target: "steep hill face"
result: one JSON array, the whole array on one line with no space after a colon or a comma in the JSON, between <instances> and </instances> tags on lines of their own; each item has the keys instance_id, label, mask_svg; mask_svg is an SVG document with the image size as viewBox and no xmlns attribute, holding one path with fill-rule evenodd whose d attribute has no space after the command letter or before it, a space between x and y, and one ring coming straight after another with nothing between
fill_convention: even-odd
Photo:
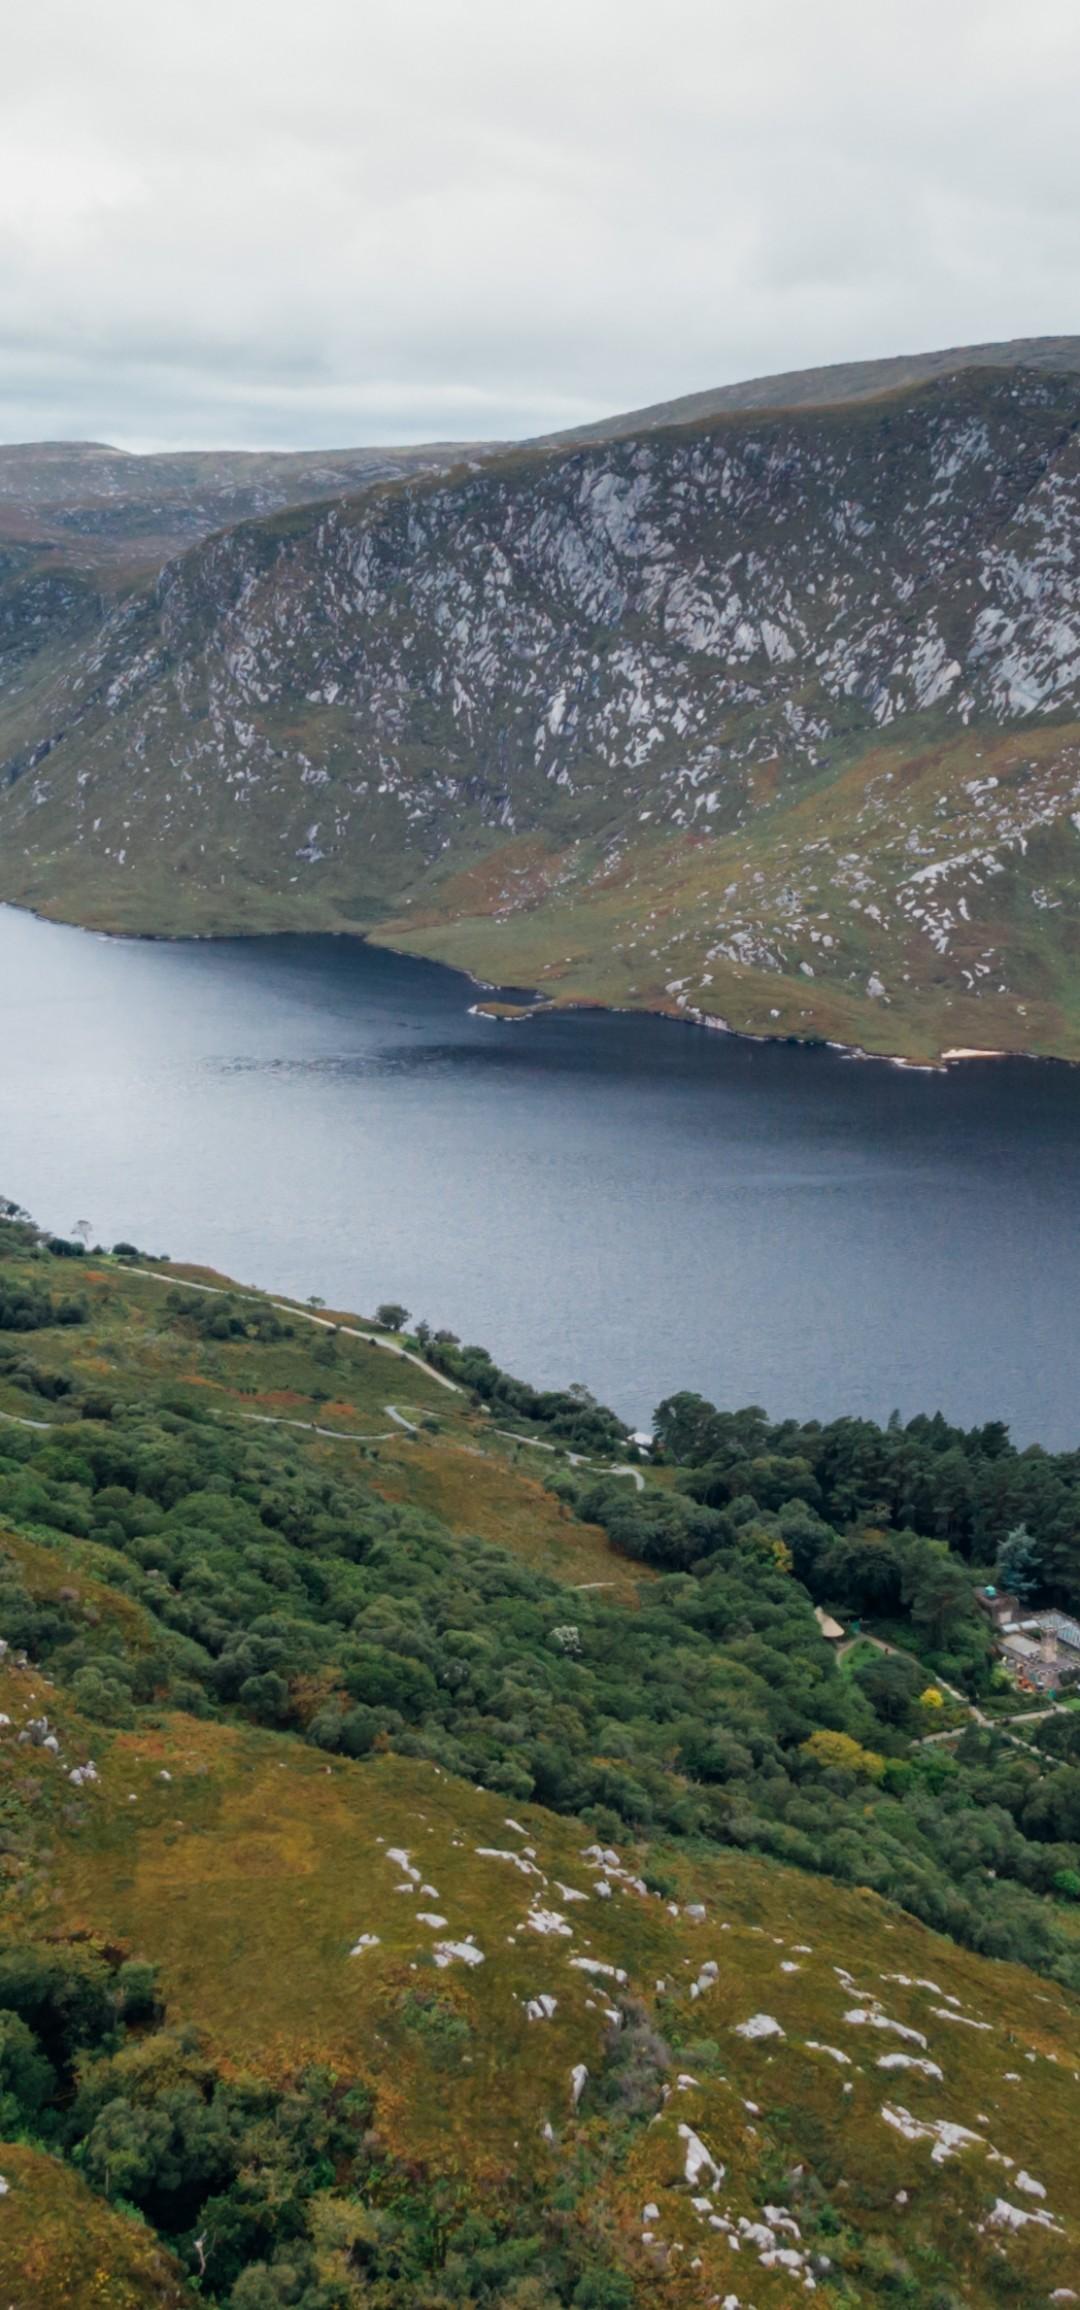
<instances>
[{"instance_id":1,"label":"steep hill face","mask_svg":"<svg viewBox=\"0 0 1080 2310\"><path fill-rule=\"evenodd\" d=\"M102 444L61 442L0 446L0 696L12 714L29 692L31 719L36 696L61 661L89 648L115 603L175 555L220 529L288 507L332 498L378 481L447 468L480 455L466 444L303 453L221 452L133 455Z\"/></svg>"},{"instance_id":2,"label":"steep hill face","mask_svg":"<svg viewBox=\"0 0 1080 2310\"><path fill-rule=\"evenodd\" d=\"M64 545L88 565L153 566L214 530L289 506L338 495L379 480L444 469L476 454L471 444L360 448L339 451L293 452L200 451L137 455L101 443L58 443L0 445L0 536Z\"/></svg>"},{"instance_id":3,"label":"steep hill face","mask_svg":"<svg viewBox=\"0 0 1080 2310\"><path fill-rule=\"evenodd\" d=\"M644 1535L670 1535L690 1463L625 1464L615 1422L573 1395L490 1398L464 1381L482 1359L266 1295L132 1252L87 1253L0 1217L0 2302L26 2310L178 2310L181 2301L252 2310L793 2310L813 2294L834 2310L1041 2310L1076 2299L1080 2048L1076 1716L1032 1720L981 1682L983 1712L929 1679L938 1643L985 1642L970 1567L932 1540L937 1629L889 1626L924 1650L876 1657L885 1685L825 1641L783 1531L810 1573L815 1550L873 1598L902 1517L943 1524L958 1470L933 1421L907 1430L903 1506L889 1523L866 1425L815 1440L854 1513L842 1537L811 1510L810 1432L772 1431L684 1396L668 1407L670 1448L709 1450L710 1493L739 1434L728 1518L697 1509L690 1554L643 1562L568 1499L604 1472ZM1044 1474L1034 1526L1078 1578L1073 1461L1039 1457ZM1031 1466L989 1428L963 1439L1002 1509Z\"/></svg>"},{"instance_id":4,"label":"steep hill face","mask_svg":"<svg viewBox=\"0 0 1080 2310\"><path fill-rule=\"evenodd\" d=\"M377 487L360 497L237 526L171 563L2 717L1 894L99 924L162 930L315 925L364 929L507 983L532 983L561 998L645 1004L765 1033L816 1033L921 1057L964 1046L1080 1052L1075 911L1080 794L1079 379L1047 370L977 368L905 392L834 408L731 415L568 449L512 453L467 473Z\"/></svg>"}]
</instances>

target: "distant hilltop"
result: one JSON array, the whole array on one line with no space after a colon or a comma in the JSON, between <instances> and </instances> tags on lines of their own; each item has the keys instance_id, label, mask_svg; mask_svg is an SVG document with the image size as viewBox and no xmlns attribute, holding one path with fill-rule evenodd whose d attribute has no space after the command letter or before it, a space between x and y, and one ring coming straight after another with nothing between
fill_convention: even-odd
<instances>
[{"instance_id":1,"label":"distant hilltop","mask_svg":"<svg viewBox=\"0 0 1080 2310\"><path fill-rule=\"evenodd\" d=\"M1080 852L1080 337L1049 337L848 364L719 388L533 443L139 457L78 443L0 450L0 897L104 928L146 931L351 930L464 967L492 986L535 987L549 1002L636 1006L755 1034L821 1039L922 1063L967 1050L1080 1056L1080 957L1075 938Z\"/></svg>"}]
</instances>

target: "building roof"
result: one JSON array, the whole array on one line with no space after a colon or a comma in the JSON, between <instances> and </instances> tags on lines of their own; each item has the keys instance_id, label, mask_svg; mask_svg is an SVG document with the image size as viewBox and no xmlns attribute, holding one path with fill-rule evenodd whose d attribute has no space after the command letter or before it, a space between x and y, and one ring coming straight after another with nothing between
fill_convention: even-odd
<instances>
[{"instance_id":1,"label":"building roof","mask_svg":"<svg viewBox=\"0 0 1080 2310\"><path fill-rule=\"evenodd\" d=\"M1055 1635L1061 1644L1080 1653L1080 1623L1057 1610L1050 1610L1039 1615L1040 1625Z\"/></svg>"}]
</instances>

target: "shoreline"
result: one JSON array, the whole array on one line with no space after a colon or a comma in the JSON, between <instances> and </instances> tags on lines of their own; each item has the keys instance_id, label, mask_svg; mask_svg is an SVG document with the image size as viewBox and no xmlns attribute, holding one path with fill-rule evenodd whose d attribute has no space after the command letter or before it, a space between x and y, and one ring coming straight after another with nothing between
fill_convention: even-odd
<instances>
[{"instance_id":1,"label":"shoreline","mask_svg":"<svg viewBox=\"0 0 1080 2310\"><path fill-rule=\"evenodd\" d=\"M110 929L44 912L40 907L0 897L0 909L28 916L44 926L71 930L112 943L184 945L258 941L271 938L330 939L352 942L445 971L492 1001L467 1004L467 1015L486 1018L494 1025L519 1025L534 1017L580 1013L653 1018L758 1045L827 1050L849 1062L884 1065L910 1073L946 1076L953 1068L980 1062L1020 1062L1038 1066L1079 1067L1080 1061L1061 1054L958 1045L929 1058L916 1058L900 1052L880 1052L819 1033L800 1034L790 1031L767 1033L732 1026L725 1018L691 1009L671 1010L657 1004L606 1003L594 998L552 999L537 988L503 988L466 968L380 940L375 932L348 928L180 931ZM531 1002L513 999L531 994Z\"/></svg>"},{"instance_id":2,"label":"shoreline","mask_svg":"<svg viewBox=\"0 0 1080 2310\"><path fill-rule=\"evenodd\" d=\"M538 994L533 1004L505 1002L490 984L453 965L438 964L465 978L481 992L490 992L494 1000L469 1004L469 1014L506 1027L523 1024L538 1016L561 1016L592 1012L599 1015L655 1018L674 1026L686 1026L756 1045L826 1050L850 1062L885 1065L910 1073L945 1075L955 1066L976 1062L1017 1062L1038 1065L1078 1066L1080 1062L1051 1054L960 1046L946 1050L935 1059L916 1059L900 1053L876 1052L829 1037L781 1032L767 1034L734 1027L723 1018L690 1010L670 1011L650 1005L626 1005L582 999L557 1002ZM381 950L407 956L410 951L388 947Z\"/></svg>"}]
</instances>

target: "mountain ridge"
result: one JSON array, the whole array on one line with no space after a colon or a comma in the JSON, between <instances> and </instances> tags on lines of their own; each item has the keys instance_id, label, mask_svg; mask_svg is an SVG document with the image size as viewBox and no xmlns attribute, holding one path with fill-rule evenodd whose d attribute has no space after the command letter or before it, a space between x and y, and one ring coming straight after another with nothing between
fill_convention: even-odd
<instances>
[{"instance_id":1,"label":"mountain ridge","mask_svg":"<svg viewBox=\"0 0 1080 2310\"><path fill-rule=\"evenodd\" d=\"M1080 373L1080 335L1004 340L852 362L833 363L757 377L647 405L612 417L537 438L555 444L614 437L619 433L646 430L731 412L841 406L848 402L881 398L907 387L975 369L1022 367L1071 374Z\"/></svg>"},{"instance_id":2,"label":"mountain ridge","mask_svg":"<svg viewBox=\"0 0 1080 2310\"><path fill-rule=\"evenodd\" d=\"M925 1061L960 1046L1080 1055L1080 985L1073 933L1080 686L1080 518L1077 507L1080 340L1046 340L1051 367L952 367L845 402L713 411L610 438L504 446L446 470L375 478L358 493L251 514L200 540L106 610L18 661L0 704L0 895L106 927L174 932L295 927L349 929L455 963L492 984L535 985L549 1000L635 1003L752 1032L813 1035ZM177 874L159 870L161 833L175 846Z\"/></svg>"}]
</instances>

